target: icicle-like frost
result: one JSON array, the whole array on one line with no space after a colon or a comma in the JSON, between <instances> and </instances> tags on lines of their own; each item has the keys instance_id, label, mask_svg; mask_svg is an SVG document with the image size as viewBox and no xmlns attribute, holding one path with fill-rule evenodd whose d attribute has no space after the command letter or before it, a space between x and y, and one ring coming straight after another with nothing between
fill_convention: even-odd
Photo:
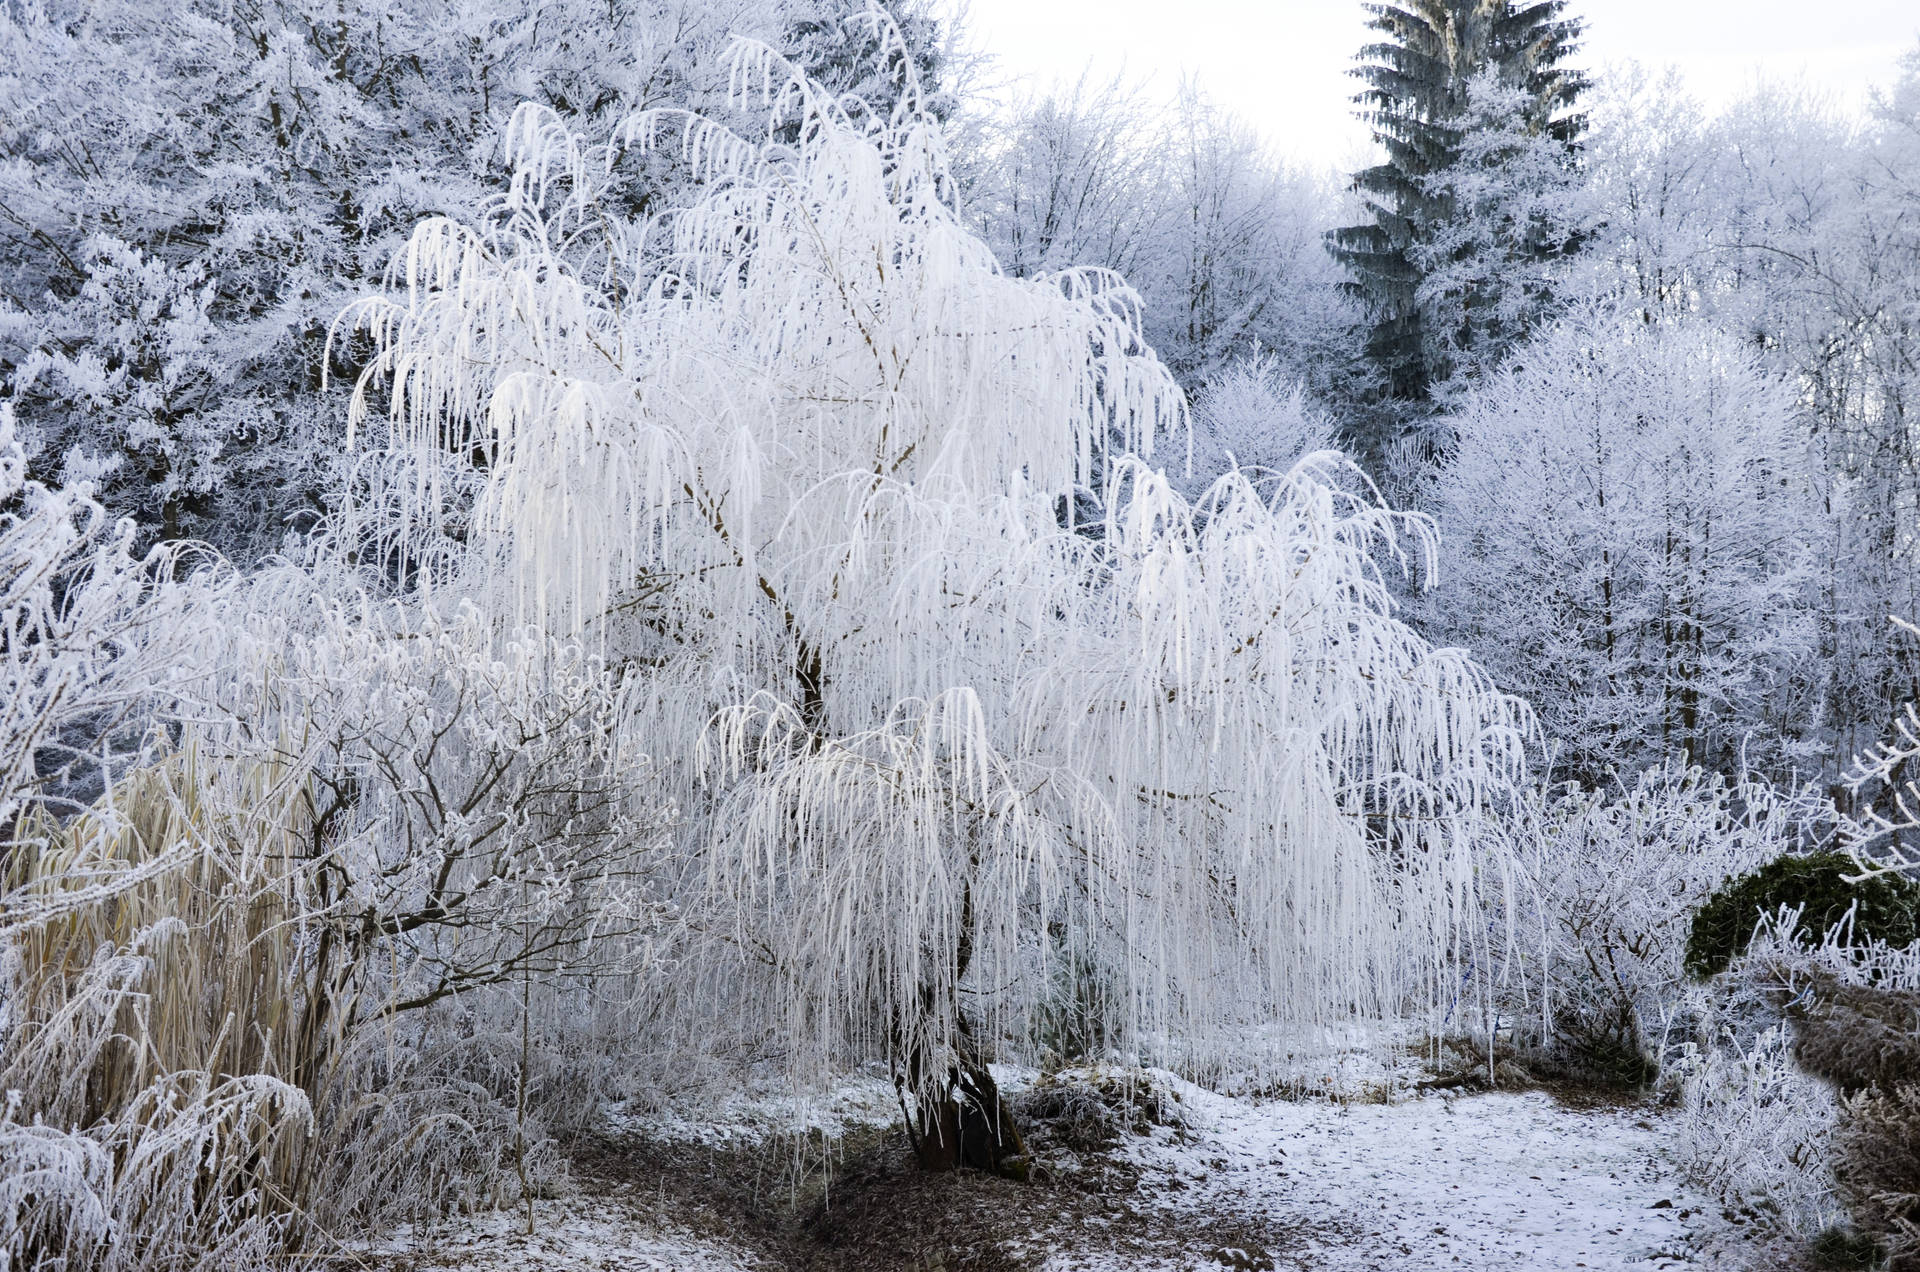
<instances>
[{"instance_id":1,"label":"icicle-like frost","mask_svg":"<svg viewBox=\"0 0 1920 1272\"><path fill-rule=\"evenodd\" d=\"M362 427L383 384L390 446L420 473L464 463L473 486L469 566L452 582L500 622L589 640L626 672L630 728L652 742L690 861L684 901L716 948L750 952L731 993L760 992L795 1062L920 1053L1017 1033L1050 984L1045 965L1064 947L1094 952L1115 1036L1394 1011L1435 994L1504 868L1478 835L1481 814L1520 772L1528 717L1461 652L1432 649L1397 619L1378 561L1434 554L1429 526L1378 506L1365 479L1330 452L1263 479L1233 469L1191 500L1148 462L1156 439L1185 432L1186 401L1140 337L1137 297L1097 270L1024 281L1006 276L955 213L937 123L913 108L857 121L763 46L737 45L735 93L767 109L768 136L752 142L684 113L637 116L595 148L528 106L511 129L516 173L496 217L482 230L431 221L415 234L390 297L357 311L381 349L355 396ZM623 150L674 144L706 185L700 200L645 227L625 221L606 193ZM1105 511L1098 538L1062 528L1059 510L1092 488ZM396 512L423 525L444 513L442 490Z\"/></svg>"},{"instance_id":2,"label":"icicle-like frost","mask_svg":"<svg viewBox=\"0 0 1920 1272\"><path fill-rule=\"evenodd\" d=\"M1920 846L1915 845L1916 831L1920 831L1920 783L1906 776L1915 758L1920 758L1920 713L1908 702L1894 719L1891 739L1875 743L1853 761L1843 777L1852 793L1884 791L1889 806L1883 809L1866 802L1860 810L1843 813L1839 825L1841 841L1860 865L1862 875L1897 872L1920 879ZM1920 634L1920 629L1904 618L1895 617L1892 624L1910 634Z\"/></svg>"}]
</instances>

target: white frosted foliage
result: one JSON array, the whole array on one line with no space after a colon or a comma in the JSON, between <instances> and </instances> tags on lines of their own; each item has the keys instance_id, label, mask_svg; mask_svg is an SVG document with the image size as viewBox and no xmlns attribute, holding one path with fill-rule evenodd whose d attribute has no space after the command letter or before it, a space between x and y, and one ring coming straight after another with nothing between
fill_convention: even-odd
<instances>
[{"instance_id":1,"label":"white frosted foliage","mask_svg":"<svg viewBox=\"0 0 1920 1272\"><path fill-rule=\"evenodd\" d=\"M686 912L716 950L749 952L736 977L801 1059L939 1053L968 1019L1005 1038L1045 989L1044 962L1066 945L1095 951L1107 991L1100 1010L1117 1033L1394 1010L1438 979L1500 870L1476 834L1483 811L1520 771L1527 714L1461 652L1433 649L1397 619L1382 565L1432 557L1428 523L1381 507L1340 455L1322 451L1263 478L1232 468L1191 500L1155 464L1156 447L1185 463L1187 404L1140 334L1136 299L1119 278L1092 270L1009 278L956 214L941 132L910 86L890 120L849 113L761 46L740 42L733 52L739 108L765 108L767 135L749 140L684 114L645 113L591 146L533 107L514 122L512 187L484 227L428 222L414 237L390 295L357 312L380 349L357 394L358 427L376 443L380 408L405 529L391 547L424 563L435 532L464 527L467 549L420 572L423 587L462 590L508 627L526 623L603 648L680 821ZM635 221L602 190L633 150L675 147L701 180L699 201L650 222Z\"/></svg>"}]
</instances>

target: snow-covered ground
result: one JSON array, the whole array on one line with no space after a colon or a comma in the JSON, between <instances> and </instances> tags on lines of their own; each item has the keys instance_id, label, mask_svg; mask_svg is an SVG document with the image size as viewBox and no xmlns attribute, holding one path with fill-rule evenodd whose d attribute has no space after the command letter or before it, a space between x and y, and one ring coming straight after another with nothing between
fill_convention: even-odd
<instances>
[{"instance_id":1,"label":"snow-covered ground","mask_svg":"<svg viewBox=\"0 0 1920 1272\"><path fill-rule=\"evenodd\" d=\"M1784 1266L1781 1250L1748 1241L1746 1226L1683 1180L1667 1150L1668 1116L1638 1106L1571 1110L1542 1092L1428 1096L1389 1103L1251 1100L1221 1096L1181 1083L1187 1127L1161 1127L1115 1151L1140 1173L1138 1188L1125 1204L1154 1221L1158 1254L1111 1239L1108 1220L1066 1222L1000 1246L995 1267L1040 1265L1047 1272L1104 1272L1233 1268L1357 1272L1364 1269L1498 1269L1502 1272L1568 1272L1572 1269L1764 1269ZM761 1272L785 1265L711 1230L686 1228L644 1185L629 1185L536 1203L536 1234L525 1235L525 1212L481 1217L418 1242L400 1241L410 1267L532 1272L536 1269L618 1269L639 1272ZM1200 1233L1222 1215L1276 1235L1268 1247L1215 1245ZM860 1091L839 1112L850 1123L881 1113L872 1092ZM1197 1234L1186 1249L1178 1237L1188 1229Z\"/></svg>"},{"instance_id":2,"label":"snow-covered ground","mask_svg":"<svg viewBox=\"0 0 1920 1272\"><path fill-rule=\"evenodd\" d=\"M458 1269L462 1272L667 1272L760 1272L762 1265L745 1252L722 1242L678 1229L650 1209L634 1206L629 1198L582 1195L535 1203L534 1232L528 1235L525 1210L486 1213L438 1229L417 1239L404 1232L372 1253L384 1257L392 1267L415 1270Z\"/></svg>"},{"instance_id":3,"label":"snow-covered ground","mask_svg":"<svg viewBox=\"0 0 1920 1272\"><path fill-rule=\"evenodd\" d=\"M760 1082L719 1099L692 1117L687 1110L633 1113L618 1104L608 1111L609 1130L665 1142L724 1146L763 1142L775 1136L802 1134L844 1135L855 1128L890 1124L900 1118L898 1098L891 1083L883 1076L869 1075L846 1079L828 1091L797 1097L779 1082ZM1016 1089L1028 1076L1026 1071L993 1066L1003 1083L1012 1072Z\"/></svg>"},{"instance_id":4,"label":"snow-covered ground","mask_svg":"<svg viewBox=\"0 0 1920 1272\"><path fill-rule=\"evenodd\" d=\"M1133 1147L1143 1169L1142 1189L1157 1204L1196 1214L1221 1211L1264 1214L1299 1232L1298 1247L1250 1253L1245 1262L1329 1270L1389 1268L1607 1269L1715 1266L1726 1258L1728 1224L1713 1201L1681 1181L1663 1143L1663 1117L1642 1109L1569 1110L1541 1093L1430 1097L1389 1104L1271 1102L1255 1105L1187 1088L1182 1095L1198 1115L1199 1136L1182 1145L1162 1134ZM1049 1264L1050 1272L1102 1265L1063 1254Z\"/></svg>"}]
</instances>

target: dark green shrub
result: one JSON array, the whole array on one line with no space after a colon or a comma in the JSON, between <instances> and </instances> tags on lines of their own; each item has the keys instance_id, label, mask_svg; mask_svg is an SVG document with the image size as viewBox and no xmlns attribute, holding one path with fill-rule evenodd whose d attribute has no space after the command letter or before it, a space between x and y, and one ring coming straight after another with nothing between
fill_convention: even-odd
<instances>
[{"instance_id":1,"label":"dark green shrub","mask_svg":"<svg viewBox=\"0 0 1920 1272\"><path fill-rule=\"evenodd\" d=\"M1853 884L1844 878L1859 868L1850 856L1836 852L1782 856L1746 875L1729 880L1695 913L1684 962L1689 975L1703 979L1724 970L1733 958L1745 951L1759 918L1775 914L1783 905L1801 907L1801 931L1816 942L1856 904L1854 933L1857 940L1876 938L1893 945L1907 945L1920 936L1920 884L1901 876L1881 875Z\"/></svg>"}]
</instances>

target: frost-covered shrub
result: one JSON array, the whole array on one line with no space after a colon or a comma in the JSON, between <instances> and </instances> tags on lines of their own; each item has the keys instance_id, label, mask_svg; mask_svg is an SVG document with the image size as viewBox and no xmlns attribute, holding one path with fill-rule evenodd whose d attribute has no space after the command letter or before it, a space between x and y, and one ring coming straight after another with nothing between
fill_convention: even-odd
<instances>
[{"instance_id":1,"label":"frost-covered shrub","mask_svg":"<svg viewBox=\"0 0 1920 1272\"><path fill-rule=\"evenodd\" d=\"M1055 1139L1078 1152L1107 1146L1127 1135L1145 1135L1156 1125L1184 1129L1191 1119L1170 1076L1161 1071L1090 1065L1043 1075L1014 1102L1020 1116L1045 1125Z\"/></svg>"},{"instance_id":2,"label":"frost-covered shrub","mask_svg":"<svg viewBox=\"0 0 1920 1272\"><path fill-rule=\"evenodd\" d=\"M1831 937L1815 950L1782 949L1784 943L1770 931L1769 962L1786 972L1792 997L1788 1007L1796 1033L1794 1056L1805 1069L1834 1083L1845 1095L1834 1143L1834 1167L1857 1225L1892 1251L1894 1269L1920 1268L1920 978L1911 975L1920 965L1920 950L1895 950L1882 942L1853 947Z\"/></svg>"},{"instance_id":3,"label":"frost-covered shrub","mask_svg":"<svg viewBox=\"0 0 1920 1272\"><path fill-rule=\"evenodd\" d=\"M1859 878L1859 862L1841 851L1784 855L1725 883L1696 912L1687 941L1686 968L1692 976L1705 977L1724 971L1731 959L1745 952L1759 922L1787 907L1799 914L1798 938L1815 944L1825 941L1829 930L1845 921L1851 925L1851 939L1905 946L1920 936L1920 884L1892 873Z\"/></svg>"},{"instance_id":4,"label":"frost-covered shrub","mask_svg":"<svg viewBox=\"0 0 1920 1272\"><path fill-rule=\"evenodd\" d=\"M543 1080L551 1070L551 1047L564 1032L540 1005L530 1054L522 1057L514 1003L494 999L463 1009L435 1009L396 1022L391 1038L378 1026L357 1033L322 1106L327 1145L336 1156L302 1181L304 1199L317 1221L334 1233L378 1231L400 1223L427 1224L450 1213L467 1212L550 1194L567 1175L552 1132L568 1116L591 1116L601 1105L589 1097L567 1111L568 1090L554 1091ZM528 1086L524 1112L520 1098L523 1076Z\"/></svg>"},{"instance_id":5,"label":"frost-covered shrub","mask_svg":"<svg viewBox=\"0 0 1920 1272\"><path fill-rule=\"evenodd\" d=\"M1309 401L1303 384L1288 380L1276 358L1258 355L1231 363L1200 390L1194 403L1193 490L1201 491L1235 466L1250 471L1284 472L1310 453L1334 448L1336 429L1332 421Z\"/></svg>"},{"instance_id":6,"label":"frost-covered shrub","mask_svg":"<svg viewBox=\"0 0 1920 1272\"><path fill-rule=\"evenodd\" d=\"M308 1094L263 1064L232 1061L279 1033L273 1010L292 932L236 958L232 922L259 931L285 917L244 878L216 868L226 846L197 815L202 789L166 724L170 709L207 668L211 613L231 594L233 578L179 546L135 555L131 525L108 518L85 483L55 490L27 480L9 406L0 406L0 826L0 1089L0 1265L119 1268L243 1264L283 1242L292 1211L257 1186L300 1152L311 1125ZM274 813L257 806L248 815L269 828Z\"/></svg>"},{"instance_id":7,"label":"frost-covered shrub","mask_svg":"<svg viewBox=\"0 0 1920 1272\"><path fill-rule=\"evenodd\" d=\"M198 638L206 607L231 580L202 565L189 547L163 547L143 555L133 551L134 527L108 516L86 483L54 489L29 479L11 404L0 402L0 846L16 831L15 820L33 805L69 813L98 794L107 771L140 763L160 686L203 664ZM0 926L17 917L19 899L0 896Z\"/></svg>"},{"instance_id":8,"label":"frost-covered shrub","mask_svg":"<svg viewBox=\"0 0 1920 1272\"><path fill-rule=\"evenodd\" d=\"M1890 1093L1899 1085L1920 1078L1920 992L1867 983L1849 983L1816 965L1807 969L1807 978L1794 997L1791 1014L1796 1026L1796 1058L1806 1069L1837 1084L1845 1092L1853 1093L1874 1087Z\"/></svg>"},{"instance_id":9,"label":"frost-covered shrub","mask_svg":"<svg viewBox=\"0 0 1920 1272\"><path fill-rule=\"evenodd\" d=\"M1545 1017L1541 1060L1593 1078L1637 1083L1653 1075L1667 1052L1692 1034L1683 958L1695 908L1726 880L1778 855L1795 841L1814 806L1755 780L1733 782L1703 770L1673 765L1647 770L1629 786L1610 792L1568 788L1542 793L1513 813L1528 873L1530 909L1520 921L1521 931L1542 930L1548 955L1532 975L1516 977L1516 987L1545 993L1544 1004L1512 1003L1516 1018Z\"/></svg>"},{"instance_id":10,"label":"frost-covered shrub","mask_svg":"<svg viewBox=\"0 0 1920 1272\"><path fill-rule=\"evenodd\" d=\"M1854 795L1872 794L1887 802L1879 806L1864 801L1841 818L1839 837L1861 871L1903 875L1909 882L1920 880L1920 782L1912 776L1920 753L1920 710L1907 702L1895 718L1891 737L1870 747L1865 753L1855 758L1843 778ZM1896 618L1894 626L1911 636L1920 637L1920 627Z\"/></svg>"},{"instance_id":11,"label":"frost-covered shrub","mask_svg":"<svg viewBox=\"0 0 1920 1272\"><path fill-rule=\"evenodd\" d=\"M1844 1216L1832 1164L1838 1106L1829 1087L1797 1068L1787 1027L1778 1024L1745 1041L1729 1030L1704 1051L1689 1043L1674 1065L1680 1077L1681 1111L1675 1150L1690 1175L1727 1205L1749 1209L1797 1235L1812 1236Z\"/></svg>"},{"instance_id":12,"label":"frost-covered shrub","mask_svg":"<svg viewBox=\"0 0 1920 1272\"><path fill-rule=\"evenodd\" d=\"M160 1272L173 1269L260 1267L283 1248L297 1217L284 1198L258 1186L264 1163L284 1163L307 1151L308 1107L300 1092L262 1074L222 1080L197 1070L156 1078L123 1109L119 1120L84 1131L62 1131L43 1122L0 1121L0 1268Z\"/></svg>"},{"instance_id":13,"label":"frost-covered shrub","mask_svg":"<svg viewBox=\"0 0 1920 1272\"><path fill-rule=\"evenodd\" d=\"M1721 1114L1703 1083L1706 1069L1729 1072L1766 1070L1766 1080L1749 1084L1773 1098L1736 1101L1734 1113L1789 1139L1815 1122L1826 1131L1802 1138L1810 1152L1754 1149L1755 1163L1773 1163L1750 1191L1784 1193L1834 1181L1834 1206L1851 1210L1855 1226L1837 1225L1821 1237L1838 1254L1863 1252L1876 1241L1899 1258L1912 1258L1913 1193L1920 1182L1920 1138L1915 1135L1920 1106L1911 1089L1913 1073L1920 1072L1920 945L1892 946L1882 940L1854 939L1851 924L1832 924L1818 943L1811 942L1799 912L1789 906L1759 920L1746 953L1733 961L1728 974L1715 978L1709 1053L1690 1049L1682 1068L1682 1092L1690 1108L1705 1108L1688 1143L1696 1167L1706 1175L1737 1182L1738 1144L1727 1149L1727 1161L1715 1160L1711 1123ZM1792 1075L1775 1073L1782 1039L1796 1067ZM1788 1225L1804 1233L1810 1221Z\"/></svg>"},{"instance_id":14,"label":"frost-covered shrub","mask_svg":"<svg viewBox=\"0 0 1920 1272\"><path fill-rule=\"evenodd\" d=\"M254 597L228 614L227 675L190 722L203 751L230 765L267 737L318 828L289 852L301 923L315 952L290 979L309 1016L327 1026L300 1058L325 1133L354 1171L302 1180L322 1221L351 1230L514 1196L553 1174L548 1128L590 1117L626 1035L604 1031L650 968L662 917L662 804L649 782L650 758L619 712L620 682L593 652L567 642L502 634L470 606L424 597L381 603L296 570L257 576ZM604 1050L586 1069L572 1056L586 1037Z\"/></svg>"},{"instance_id":15,"label":"frost-covered shrub","mask_svg":"<svg viewBox=\"0 0 1920 1272\"><path fill-rule=\"evenodd\" d=\"M17 664L39 673L10 704L22 715L54 671L79 705L134 706L136 769L116 775L96 802L71 816L43 798L13 817L0 871L0 1088L11 1094L0 1124L0 1153L17 1165L1 1195L0 1238L13 1262L100 1270L242 1264L318 1237L512 1197L548 1185L556 1169L546 1128L590 1113L606 1068L567 1058L643 975L659 914L643 868L659 845L660 804L642 777L649 761L614 713L617 683L591 653L556 641L512 641L465 609L373 600L347 573L280 567L194 594L194 659L156 672L131 637L100 651L91 629L68 622L98 579L122 583L110 610L137 637L143 620L182 612L117 549L97 568L14 608Z\"/></svg>"}]
</instances>

